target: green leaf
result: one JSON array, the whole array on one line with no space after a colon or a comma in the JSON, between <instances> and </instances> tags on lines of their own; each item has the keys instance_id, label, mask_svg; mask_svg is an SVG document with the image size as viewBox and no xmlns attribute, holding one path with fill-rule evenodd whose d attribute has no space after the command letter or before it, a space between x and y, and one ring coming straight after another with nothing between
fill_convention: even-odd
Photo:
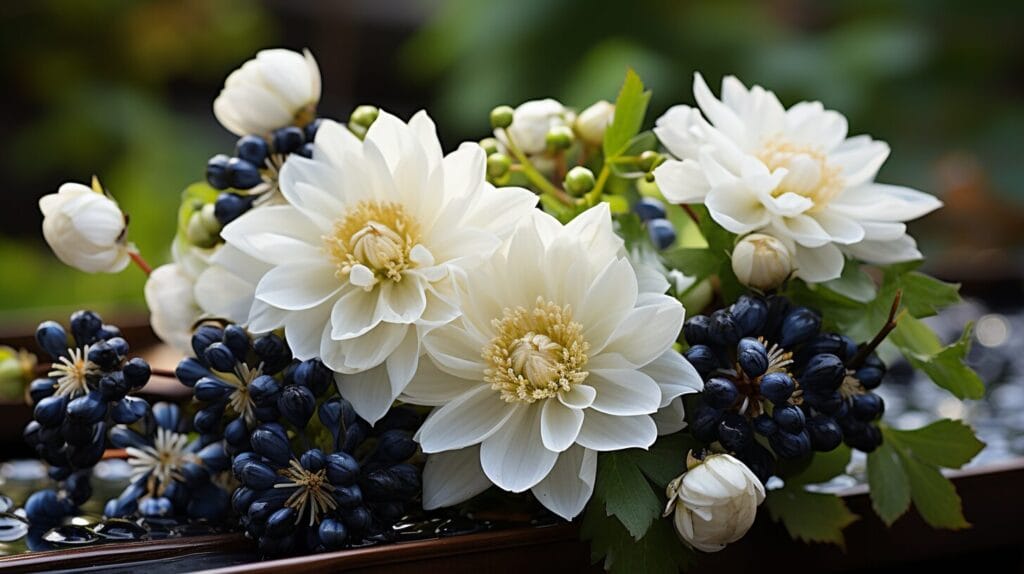
<instances>
[{"instance_id":1,"label":"green leaf","mask_svg":"<svg viewBox=\"0 0 1024 574\"><path fill-rule=\"evenodd\" d=\"M626 77L615 103L615 111L613 120L606 130L603 142L603 150L606 161L620 155L628 148L630 140L636 136L640 131L651 95L650 91L644 91L644 86L641 80L632 68L627 70Z\"/></svg>"},{"instance_id":2,"label":"green leaf","mask_svg":"<svg viewBox=\"0 0 1024 574\"><path fill-rule=\"evenodd\" d=\"M825 452L816 452L812 457L795 463L791 460L780 459L778 463L780 475L787 485L797 485L814 484L826 482L839 475L844 473L851 457L851 449L845 445L841 445L831 451ZM800 464L801 466L786 467L792 464Z\"/></svg>"},{"instance_id":3,"label":"green leaf","mask_svg":"<svg viewBox=\"0 0 1024 574\"><path fill-rule=\"evenodd\" d=\"M660 437L648 450L632 449L623 452L631 457L647 478L656 484L660 489L664 490L670 482L684 472L686 464L686 453L701 446L689 433L675 433L677 434Z\"/></svg>"},{"instance_id":4,"label":"green leaf","mask_svg":"<svg viewBox=\"0 0 1024 574\"><path fill-rule=\"evenodd\" d=\"M844 538L842 532L845 527L858 520L858 516L849 511L843 500L832 494L808 492L800 486L791 487L787 487L769 492L765 503L774 521L783 523L792 538L808 542L832 543L845 548Z\"/></svg>"},{"instance_id":5,"label":"green leaf","mask_svg":"<svg viewBox=\"0 0 1024 574\"><path fill-rule=\"evenodd\" d=\"M892 335L892 341L914 367L923 371L939 386L946 389L960 399L981 399L984 395L985 389L983 381L964 361L970 349L970 336L972 325L968 324L959 340L943 348L937 336L926 324L911 316L902 316L899 321Z\"/></svg>"},{"instance_id":6,"label":"green leaf","mask_svg":"<svg viewBox=\"0 0 1024 574\"><path fill-rule=\"evenodd\" d=\"M971 428L960 421L943 419L919 429L906 431L890 429L886 429L885 438L889 443L897 445L904 454L929 465L946 468L960 468L971 460L984 448L985 444L978 440Z\"/></svg>"},{"instance_id":7,"label":"green leaf","mask_svg":"<svg viewBox=\"0 0 1024 574\"><path fill-rule=\"evenodd\" d=\"M834 292L844 296L853 301L864 303L868 303L874 300L877 295L876 285L869 275L862 270L859 264L851 260L847 260L844 266L842 274L839 278L826 282L824 286Z\"/></svg>"},{"instance_id":8,"label":"green leaf","mask_svg":"<svg viewBox=\"0 0 1024 574\"><path fill-rule=\"evenodd\" d=\"M583 539L590 541L592 562L596 563L602 560L604 569L613 574L631 574L637 572L656 574L676 574L693 564L695 557L693 551L678 539L669 520L661 519L654 523L643 538L638 541L634 540L628 531L615 519L607 516L600 509L601 504L599 500L592 500L588 506L582 522L581 535Z\"/></svg>"},{"instance_id":9,"label":"green leaf","mask_svg":"<svg viewBox=\"0 0 1024 574\"><path fill-rule=\"evenodd\" d=\"M878 516L888 525L892 524L909 509L911 501L910 484L903 467L902 459L894 447L888 442L884 442L876 450L867 456L867 474L873 508Z\"/></svg>"},{"instance_id":10,"label":"green leaf","mask_svg":"<svg viewBox=\"0 0 1024 574\"><path fill-rule=\"evenodd\" d=\"M182 198L178 213L178 232L183 238L186 234L189 221L193 213L201 209L203 205L215 202L220 192L204 182L197 182L188 186L182 193Z\"/></svg>"},{"instance_id":11,"label":"green leaf","mask_svg":"<svg viewBox=\"0 0 1024 574\"><path fill-rule=\"evenodd\" d=\"M955 530L970 527L962 512L962 502L953 485L937 468L906 457L902 457L906 474L909 480L913 502L915 507L926 523L933 527Z\"/></svg>"},{"instance_id":12,"label":"green leaf","mask_svg":"<svg viewBox=\"0 0 1024 574\"><path fill-rule=\"evenodd\" d=\"M656 496L647 480L627 450L603 453L599 456L595 490L595 495L605 501L605 509L608 515L616 517L637 541L641 538L663 509L660 499Z\"/></svg>"},{"instance_id":13,"label":"green leaf","mask_svg":"<svg viewBox=\"0 0 1024 574\"><path fill-rule=\"evenodd\" d=\"M666 265L700 281L718 272L721 267L724 254L714 252L709 249L692 248L680 247L662 253L662 257Z\"/></svg>"},{"instance_id":14,"label":"green leaf","mask_svg":"<svg viewBox=\"0 0 1024 574\"><path fill-rule=\"evenodd\" d=\"M959 290L960 284L946 283L919 272L913 271L901 275L899 279L899 286L903 291L904 305L913 316L920 318L936 315L941 309L960 302Z\"/></svg>"}]
</instances>

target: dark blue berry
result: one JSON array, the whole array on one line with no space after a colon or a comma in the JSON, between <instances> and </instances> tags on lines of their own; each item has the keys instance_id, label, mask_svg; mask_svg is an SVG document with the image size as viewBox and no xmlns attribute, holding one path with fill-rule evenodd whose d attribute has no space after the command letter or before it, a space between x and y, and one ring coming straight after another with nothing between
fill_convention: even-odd
<instances>
[{"instance_id":1,"label":"dark blue berry","mask_svg":"<svg viewBox=\"0 0 1024 574\"><path fill-rule=\"evenodd\" d=\"M348 532L344 525L341 521L331 518L327 518L320 522L318 529L318 536L320 541L327 550L335 550L343 548L348 539Z\"/></svg>"},{"instance_id":2,"label":"dark blue berry","mask_svg":"<svg viewBox=\"0 0 1024 574\"><path fill-rule=\"evenodd\" d=\"M282 154L289 154L296 151L302 146L305 141L305 137L302 129L294 126L290 126L276 130L273 134L273 145L275 153Z\"/></svg>"},{"instance_id":3,"label":"dark blue berry","mask_svg":"<svg viewBox=\"0 0 1024 574\"><path fill-rule=\"evenodd\" d=\"M206 324L208 325L200 325L194 332L191 341L191 346L196 357L204 357L205 351L211 344L221 341L223 336L223 329L217 326Z\"/></svg>"},{"instance_id":4,"label":"dark blue berry","mask_svg":"<svg viewBox=\"0 0 1024 574\"><path fill-rule=\"evenodd\" d=\"M286 466L291 457L288 439L262 425L251 434L250 441L255 452L268 459L279 466Z\"/></svg>"},{"instance_id":5,"label":"dark blue berry","mask_svg":"<svg viewBox=\"0 0 1024 574\"><path fill-rule=\"evenodd\" d=\"M795 434L780 430L769 438L769 442L774 452L781 458L792 459L802 458L811 452L811 447L809 435L805 430Z\"/></svg>"},{"instance_id":6,"label":"dark blue berry","mask_svg":"<svg viewBox=\"0 0 1024 574\"><path fill-rule=\"evenodd\" d=\"M751 378L757 378L764 374L768 368L768 354L764 344L760 340L748 337L740 340L737 346L737 361L742 370Z\"/></svg>"},{"instance_id":7,"label":"dark blue berry","mask_svg":"<svg viewBox=\"0 0 1024 574\"><path fill-rule=\"evenodd\" d=\"M775 404L783 404L790 398L796 387L792 377L785 373L781 372L773 372L765 375L761 378L759 389L761 396Z\"/></svg>"},{"instance_id":8,"label":"dark blue berry","mask_svg":"<svg viewBox=\"0 0 1024 574\"><path fill-rule=\"evenodd\" d=\"M821 326L821 316L811 309L804 307L799 307L790 311L782 322L779 343L783 348L790 348L809 340L817 334Z\"/></svg>"},{"instance_id":9,"label":"dark blue berry","mask_svg":"<svg viewBox=\"0 0 1024 574\"><path fill-rule=\"evenodd\" d=\"M215 370L222 372L229 373L233 372L238 361L230 349L223 342L214 342L205 349L203 356L208 364Z\"/></svg>"},{"instance_id":10,"label":"dark blue berry","mask_svg":"<svg viewBox=\"0 0 1024 574\"><path fill-rule=\"evenodd\" d=\"M378 437L376 447L371 455L372 460L379 463L392 464L405 461L411 457L416 453L417 447L416 443L409 432L395 429L383 432Z\"/></svg>"},{"instance_id":11,"label":"dark blue berry","mask_svg":"<svg viewBox=\"0 0 1024 574\"><path fill-rule=\"evenodd\" d=\"M294 383L309 388L315 395L320 396L329 389L334 381L333 372L328 368L318 359L311 359L298 364L293 372L292 376Z\"/></svg>"},{"instance_id":12,"label":"dark blue berry","mask_svg":"<svg viewBox=\"0 0 1024 574\"><path fill-rule=\"evenodd\" d=\"M342 452L336 452L327 456L326 464L327 466L327 478L332 484L343 485L350 485L354 483L359 473L360 467L357 461L349 454Z\"/></svg>"},{"instance_id":13,"label":"dark blue berry","mask_svg":"<svg viewBox=\"0 0 1024 574\"><path fill-rule=\"evenodd\" d=\"M656 219L663 219L667 217L664 204L659 199L648 197L643 197L634 204L634 211L639 216L642 221L650 221Z\"/></svg>"},{"instance_id":14,"label":"dark blue berry","mask_svg":"<svg viewBox=\"0 0 1024 574\"><path fill-rule=\"evenodd\" d=\"M323 122L322 118L316 118L305 126L303 130L304 132L306 142L313 142L319 129Z\"/></svg>"},{"instance_id":15,"label":"dark blue berry","mask_svg":"<svg viewBox=\"0 0 1024 574\"><path fill-rule=\"evenodd\" d=\"M746 295L741 295L737 301L730 307L730 312L736 325L742 336L750 336L760 333L766 322L768 315L768 307L764 300L759 298Z\"/></svg>"},{"instance_id":16,"label":"dark blue berry","mask_svg":"<svg viewBox=\"0 0 1024 574\"><path fill-rule=\"evenodd\" d=\"M283 339L275 334L271 333L256 338L253 344L253 348L256 354L264 365L263 372L266 374L275 374L285 368L292 360L292 353Z\"/></svg>"},{"instance_id":17,"label":"dark blue berry","mask_svg":"<svg viewBox=\"0 0 1024 574\"><path fill-rule=\"evenodd\" d=\"M676 230L670 221L666 219L660 218L658 219L653 219L647 222L647 231L650 239L657 249L662 250L666 249L676 242Z\"/></svg>"},{"instance_id":18,"label":"dark blue berry","mask_svg":"<svg viewBox=\"0 0 1024 574\"><path fill-rule=\"evenodd\" d=\"M226 189L231 186L231 182L228 169L228 164L231 158L224 154L219 154L209 158L206 169L206 178L209 185L215 189L222 190Z\"/></svg>"},{"instance_id":19,"label":"dark blue berry","mask_svg":"<svg viewBox=\"0 0 1024 574\"><path fill-rule=\"evenodd\" d=\"M717 357L712 349L705 345L700 344L690 347L684 354L686 358L694 367L704 379L719 366Z\"/></svg>"},{"instance_id":20,"label":"dark blue berry","mask_svg":"<svg viewBox=\"0 0 1024 574\"><path fill-rule=\"evenodd\" d=\"M167 497L148 497L141 500L138 504L138 510L141 515L145 517L163 517L173 515L173 504Z\"/></svg>"},{"instance_id":21,"label":"dark blue berry","mask_svg":"<svg viewBox=\"0 0 1024 574\"><path fill-rule=\"evenodd\" d=\"M708 330L709 336L713 343L721 346L730 347L736 345L742 336L730 312L720 309L711 314Z\"/></svg>"},{"instance_id":22,"label":"dark blue berry","mask_svg":"<svg viewBox=\"0 0 1024 574\"><path fill-rule=\"evenodd\" d=\"M709 334L710 318L705 315L695 315L686 320L683 326L683 333L686 340L690 345L707 344L712 341Z\"/></svg>"},{"instance_id":23,"label":"dark blue berry","mask_svg":"<svg viewBox=\"0 0 1024 574\"><path fill-rule=\"evenodd\" d=\"M735 413L726 413L718 425L717 431L719 442L728 450L732 452L739 452L745 450L752 441L753 435L750 423L745 416Z\"/></svg>"},{"instance_id":24,"label":"dark blue berry","mask_svg":"<svg viewBox=\"0 0 1024 574\"><path fill-rule=\"evenodd\" d=\"M63 422L67 403L67 396L54 396L42 398L35 406L33 416L35 420L45 427L57 427Z\"/></svg>"},{"instance_id":25,"label":"dark blue berry","mask_svg":"<svg viewBox=\"0 0 1024 574\"><path fill-rule=\"evenodd\" d=\"M781 430L791 433L798 433L803 430L805 423L805 417L803 412L799 407L792 405L787 405L774 408L773 418Z\"/></svg>"},{"instance_id":26,"label":"dark blue berry","mask_svg":"<svg viewBox=\"0 0 1024 574\"><path fill-rule=\"evenodd\" d=\"M102 320L96 313L86 310L79 310L72 314L70 318L70 325L72 334L75 340L78 345L86 345L91 344L96 340L96 336L103 324Z\"/></svg>"},{"instance_id":27,"label":"dark blue berry","mask_svg":"<svg viewBox=\"0 0 1024 574\"><path fill-rule=\"evenodd\" d=\"M108 341L101 341L90 348L87 356L88 360L95 364L105 371L112 371L116 366L120 359L117 349Z\"/></svg>"},{"instance_id":28,"label":"dark blue berry","mask_svg":"<svg viewBox=\"0 0 1024 574\"><path fill-rule=\"evenodd\" d=\"M56 382L54 379L46 378L40 378L32 381L29 387L29 394L33 404L37 403L44 398L52 395L56 390Z\"/></svg>"},{"instance_id":29,"label":"dark blue berry","mask_svg":"<svg viewBox=\"0 0 1024 574\"><path fill-rule=\"evenodd\" d=\"M704 443L710 443L717 439L717 427L723 416L723 411L711 407L703 402L699 402L692 420L692 433L697 440Z\"/></svg>"},{"instance_id":30,"label":"dark blue berry","mask_svg":"<svg viewBox=\"0 0 1024 574\"><path fill-rule=\"evenodd\" d=\"M867 394L856 395L852 397L850 405L850 414L857 419L865 422L876 420L881 417L884 412L884 403L881 397L873 393L865 393Z\"/></svg>"},{"instance_id":31,"label":"dark blue berry","mask_svg":"<svg viewBox=\"0 0 1024 574\"><path fill-rule=\"evenodd\" d=\"M262 177L257 166L250 162L236 157L229 160L228 165L228 172L230 183L232 188L245 190L256 186L262 181Z\"/></svg>"},{"instance_id":32,"label":"dark blue berry","mask_svg":"<svg viewBox=\"0 0 1024 574\"><path fill-rule=\"evenodd\" d=\"M147 362L141 358L135 357L126 362L122 368L123 377L130 388L136 390L141 389L149 380L151 376L151 368Z\"/></svg>"},{"instance_id":33,"label":"dark blue berry","mask_svg":"<svg viewBox=\"0 0 1024 574\"><path fill-rule=\"evenodd\" d=\"M130 424L134 423L143 417L149 411L149 405L144 399L133 397L125 397L116 403L111 411L111 417L114 423L121 424Z\"/></svg>"},{"instance_id":34,"label":"dark blue berry","mask_svg":"<svg viewBox=\"0 0 1024 574\"><path fill-rule=\"evenodd\" d=\"M36 340L40 347L55 361L61 357L67 356L68 352L68 340L66 332L60 324L54 321L46 321L38 326L36 333Z\"/></svg>"},{"instance_id":35,"label":"dark blue berry","mask_svg":"<svg viewBox=\"0 0 1024 574\"><path fill-rule=\"evenodd\" d=\"M274 470L269 466L259 462L253 461L246 464L242 469L241 473L238 478L246 486L257 491L269 489L277 482L278 476Z\"/></svg>"},{"instance_id":36,"label":"dark blue berry","mask_svg":"<svg viewBox=\"0 0 1024 574\"><path fill-rule=\"evenodd\" d=\"M816 414L806 421L806 429L809 435L813 450L823 452L831 451L840 445L843 440L843 433L838 423L832 418L822 414Z\"/></svg>"},{"instance_id":37,"label":"dark blue berry","mask_svg":"<svg viewBox=\"0 0 1024 574\"><path fill-rule=\"evenodd\" d=\"M706 403L713 408L718 409L724 409L728 408L734 404L739 396L739 392L733 381L722 377L715 377L710 379L705 383L703 393L703 398Z\"/></svg>"},{"instance_id":38,"label":"dark blue berry","mask_svg":"<svg viewBox=\"0 0 1024 574\"><path fill-rule=\"evenodd\" d=\"M845 378L846 370L844 362L835 355L822 353L811 357L798 379L800 386L811 393L822 394L834 391L839 388Z\"/></svg>"},{"instance_id":39,"label":"dark blue berry","mask_svg":"<svg viewBox=\"0 0 1024 574\"><path fill-rule=\"evenodd\" d=\"M242 137L237 141L235 149L235 155L240 158L257 166L263 166L266 160L269 152L269 147L266 141L261 137L254 135L247 135Z\"/></svg>"},{"instance_id":40,"label":"dark blue berry","mask_svg":"<svg viewBox=\"0 0 1024 574\"><path fill-rule=\"evenodd\" d=\"M214 216L221 225L227 225L249 210L253 204L253 198L229 192L223 192L217 198L214 204Z\"/></svg>"},{"instance_id":41,"label":"dark blue berry","mask_svg":"<svg viewBox=\"0 0 1024 574\"><path fill-rule=\"evenodd\" d=\"M760 414L752 420L752 424L755 431L763 436L768 437L778 432L778 426L774 419L766 414Z\"/></svg>"},{"instance_id":42,"label":"dark blue berry","mask_svg":"<svg viewBox=\"0 0 1024 574\"><path fill-rule=\"evenodd\" d=\"M305 158L312 159L315 145L311 142L304 144L297 150L293 153Z\"/></svg>"}]
</instances>

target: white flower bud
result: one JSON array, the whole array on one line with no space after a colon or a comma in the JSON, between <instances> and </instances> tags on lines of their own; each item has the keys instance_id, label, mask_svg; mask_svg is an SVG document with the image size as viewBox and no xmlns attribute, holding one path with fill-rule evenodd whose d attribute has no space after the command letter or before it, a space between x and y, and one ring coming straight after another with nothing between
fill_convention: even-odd
<instances>
[{"instance_id":1,"label":"white flower bud","mask_svg":"<svg viewBox=\"0 0 1024 574\"><path fill-rule=\"evenodd\" d=\"M547 147L547 135L552 128L572 125L574 118L573 112L554 99L549 99L527 101L514 110L512 124L506 129L516 146L525 154L530 155L543 153ZM504 135L499 132L499 140Z\"/></svg>"},{"instance_id":2,"label":"white flower bud","mask_svg":"<svg viewBox=\"0 0 1024 574\"><path fill-rule=\"evenodd\" d=\"M128 265L130 245L126 243L126 219L115 201L105 194L94 179L92 188L78 183L64 183L57 192L40 198L39 205L44 217L43 224L43 236L58 258L67 265L89 273L103 272L114 273L121 271Z\"/></svg>"},{"instance_id":3,"label":"white flower bud","mask_svg":"<svg viewBox=\"0 0 1024 574\"><path fill-rule=\"evenodd\" d=\"M702 462L689 458L689 470L671 482L666 492L669 500L665 515L674 514L673 521L676 531L682 539L697 549L706 552L716 552L723 549L728 544L739 540L749 530L756 516L757 508L765 499L764 487L750 469L739 460L728 454L713 454L707 456Z\"/></svg>"},{"instance_id":4,"label":"white flower bud","mask_svg":"<svg viewBox=\"0 0 1024 574\"><path fill-rule=\"evenodd\" d=\"M739 281L744 285L754 288L764 290L774 289L780 285L788 278L792 271L791 254L783 242L776 238L768 235L756 233L746 236L737 243L732 254L732 268Z\"/></svg>"},{"instance_id":5,"label":"white flower bud","mask_svg":"<svg viewBox=\"0 0 1024 574\"><path fill-rule=\"evenodd\" d=\"M194 281L179 264L171 263L156 268L150 275L145 285L144 292L146 302L151 314L150 323L153 330L162 341L185 353L189 353L192 327L202 314L194 296Z\"/></svg>"},{"instance_id":6,"label":"white flower bud","mask_svg":"<svg viewBox=\"0 0 1024 574\"><path fill-rule=\"evenodd\" d=\"M575 122L575 131L585 143L595 146L600 146L603 142L604 134L606 129L613 119L615 107L612 103L602 100L593 104L581 112Z\"/></svg>"},{"instance_id":7,"label":"white flower bud","mask_svg":"<svg viewBox=\"0 0 1024 574\"><path fill-rule=\"evenodd\" d=\"M227 77L224 87L214 103L214 114L224 127L237 135L266 134L276 129L295 124L302 125L314 119L316 106L321 96L321 77L316 61L307 49L302 54L284 49L271 49L258 52L255 58L248 61Z\"/></svg>"}]
</instances>

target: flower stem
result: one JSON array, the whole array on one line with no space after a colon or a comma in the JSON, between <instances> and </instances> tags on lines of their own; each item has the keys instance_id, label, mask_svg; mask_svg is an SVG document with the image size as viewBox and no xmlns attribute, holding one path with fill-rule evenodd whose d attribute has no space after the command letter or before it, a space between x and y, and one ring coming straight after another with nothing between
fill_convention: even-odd
<instances>
[{"instance_id":1,"label":"flower stem","mask_svg":"<svg viewBox=\"0 0 1024 574\"><path fill-rule=\"evenodd\" d=\"M602 168L594 187L587 195L587 204L589 208L595 205L599 202L605 186L610 176L611 172L608 162L606 162Z\"/></svg>"},{"instance_id":2,"label":"flower stem","mask_svg":"<svg viewBox=\"0 0 1024 574\"><path fill-rule=\"evenodd\" d=\"M553 184L533 166L528 157L517 147L510 134L507 130L503 130L509 150L513 155L522 167L522 173L543 193L551 196L568 206L574 206L575 203L569 195Z\"/></svg>"},{"instance_id":3,"label":"flower stem","mask_svg":"<svg viewBox=\"0 0 1024 574\"><path fill-rule=\"evenodd\" d=\"M152 273L153 269L146 261L139 252L133 249L128 252L129 256L136 265L148 276Z\"/></svg>"},{"instance_id":4,"label":"flower stem","mask_svg":"<svg viewBox=\"0 0 1024 574\"><path fill-rule=\"evenodd\" d=\"M888 335L897 325L899 317L898 313L902 296L902 289L897 290L886 322L872 340L867 344L859 349L857 353L846 365L847 369L854 370L858 369L867 358L884 340Z\"/></svg>"}]
</instances>

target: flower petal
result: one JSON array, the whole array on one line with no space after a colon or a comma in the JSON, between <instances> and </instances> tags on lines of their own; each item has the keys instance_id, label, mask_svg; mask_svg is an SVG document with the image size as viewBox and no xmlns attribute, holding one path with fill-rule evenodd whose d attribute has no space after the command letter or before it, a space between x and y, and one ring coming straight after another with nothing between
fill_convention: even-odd
<instances>
[{"instance_id":1,"label":"flower petal","mask_svg":"<svg viewBox=\"0 0 1024 574\"><path fill-rule=\"evenodd\" d=\"M274 267L260 280L255 290L255 297L260 300L277 308L294 311L313 308L334 297L341 289L342 285L336 277L334 267L326 263L300 262Z\"/></svg>"},{"instance_id":2,"label":"flower petal","mask_svg":"<svg viewBox=\"0 0 1024 574\"><path fill-rule=\"evenodd\" d=\"M544 446L541 436L541 409L539 405L523 405L517 411L516 415L508 420L502 428L485 439L481 446L481 462L484 471L494 484L505 490L513 492L522 492L533 487L549 474L559 455Z\"/></svg>"},{"instance_id":3,"label":"flower petal","mask_svg":"<svg viewBox=\"0 0 1024 574\"><path fill-rule=\"evenodd\" d=\"M418 363L417 370L412 380L404 390L400 400L411 404L431 406L443 405L454 400L475 386L480 385L482 381L478 380L466 380L442 371L430 358L422 358Z\"/></svg>"},{"instance_id":4,"label":"flower petal","mask_svg":"<svg viewBox=\"0 0 1024 574\"><path fill-rule=\"evenodd\" d=\"M507 403L486 384L480 384L430 414L415 436L425 453L432 453L462 448L483 442L496 433L503 434L512 434L512 429L506 427L506 423L516 423L521 417L521 411L528 410L527 406L517 403Z\"/></svg>"},{"instance_id":5,"label":"flower petal","mask_svg":"<svg viewBox=\"0 0 1024 574\"><path fill-rule=\"evenodd\" d=\"M692 365L679 353L674 350L670 349L650 363L644 366L641 370L655 381L660 388L662 393L660 407L666 407L672 399L682 395L703 391L703 380Z\"/></svg>"},{"instance_id":6,"label":"flower petal","mask_svg":"<svg viewBox=\"0 0 1024 574\"><path fill-rule=\"evenodd\" d=\"M810 248L797 244L794 255L794 264L796 275L810 283L818 283L838 278L841 274L845 261L840 249L833 244L829 243L820 247Z\"/></svg>"},{"instance_id":7,"label":"flower petal","mask_svg":"<svg viewBox=\"0 0 1024 574\"><path fill-rule=\"evenodd\" d=\"M394 392L387 376L387 370L383 365L376 368L354 374L345 374L335 373L335 380L341 395L350 402L357 414L372 425L385 415L399 394Z\"/></svg>"},{"instance_id":8,"label":"flower petal","mask_svg":"<svg viewBox=\"0 0 1024 574\"><path fill-rule=\"evenodd\" d=\"M596 410L588 409L585 413L585 419L576 443L584 447L600 452L612 451L630 448L649 448L657 438L657 428L650 415L622 416L616 416L602 413Z\"/></svg>"},{"instance_id":9,"label":"flower petal","mask_svg":"<svg viewBox=\"0 0 1024 574\"><path fill-rule=\"evenodd\" d=\"M565 406L557 400L548 399L544 401L544 405L541 409L541 437L545 448L557 452L565 451L574 443L584 420L583 411Z\"/></svg>"},{"instance_id":10,"label":"flower petal","mask_svg":"<svg viewBox=\"0 0 1024 574\"><path fill-rule=\"evenodd\" d=\"M566 520L571 520L581 513L592 495L596 477L597 452L575 445L559 455L556 463L549 474L533 488L532 492L540 503L548 509Z\"/></svg>"},{"instance_id":11,"label":"flower petal","mask_svg":"<svg viewBox=\"0 0 1024 574\"><path fill-rule=\"evenodd\" d=\"M451 506L469 499L487 490L492 484L483 471L480 462L480 450L478 445L457 450L435 453L428 456L423 471L423 509L428 510Z\"/></svg>"}]
</instances>

